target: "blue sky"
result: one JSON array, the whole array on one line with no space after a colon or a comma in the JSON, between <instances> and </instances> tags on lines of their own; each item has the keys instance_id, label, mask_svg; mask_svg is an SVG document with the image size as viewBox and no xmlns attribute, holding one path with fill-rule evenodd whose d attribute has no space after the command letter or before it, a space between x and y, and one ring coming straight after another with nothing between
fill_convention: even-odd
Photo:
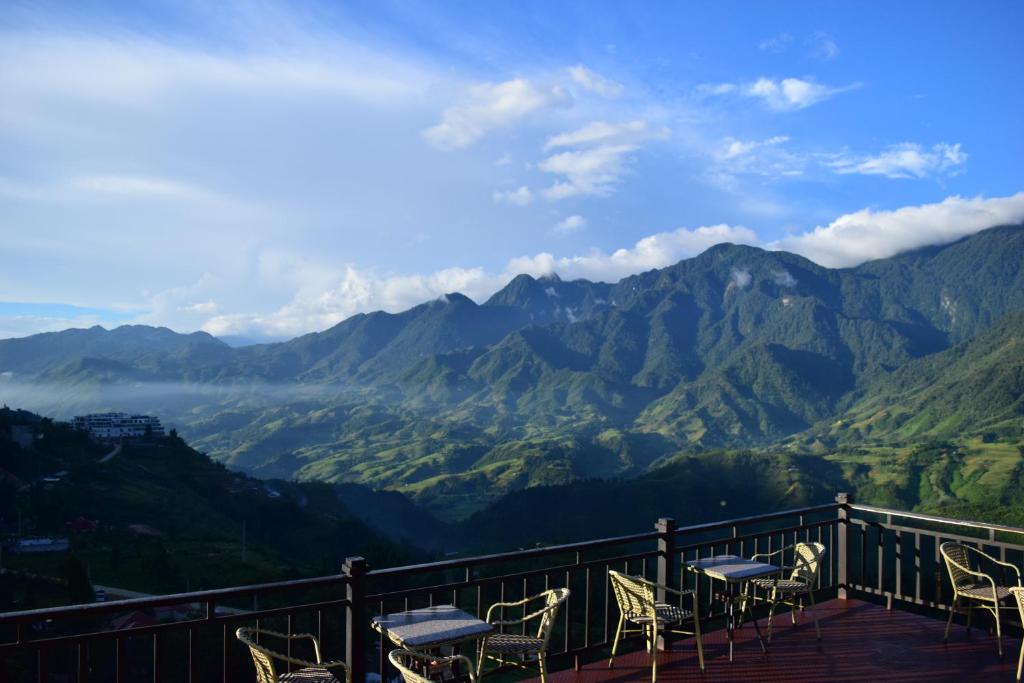
<instances>
[{"instance_id":1,"label":"blue sky","mask_svg":"<svg viewBox=\"0 0 1024 683\"><path fill-rule=\"evenodd\" d=\"M1021 64L1023 7L1019 2L789 3L450 2L278 3L7 3L0 10L0 259L0 338L81 325L139 322L218 334L281 338L328 326L358 311L402 309L452 290L482 300L519 271L608 280L675 262L722 240L789 249L829 266L848 266L917 246L948 241L994 224L1024 220Z\"/></svg>"}]
</instances>

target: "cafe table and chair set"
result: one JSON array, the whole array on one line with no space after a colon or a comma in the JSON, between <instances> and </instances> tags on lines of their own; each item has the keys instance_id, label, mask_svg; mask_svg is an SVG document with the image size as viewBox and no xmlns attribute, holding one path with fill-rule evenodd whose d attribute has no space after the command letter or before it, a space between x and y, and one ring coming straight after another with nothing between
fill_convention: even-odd
<instances>
[{"instance_id":1,"label":"cafe table and chair set","mask_svg":"<svg viewBox=\"0 0 1024 683\"><path fill-rule=\"evenodd\" d=\"M613 667L621 637L642 633L651 659L651 682L656 681L658 640L678 634L693 636L701 672L705 668L698 589L702 582L716 588L711 595L724 606L729 662L733 661L735 631L749 614L762 653L767 653L771 641L776 608L789 605L794 627L798 610L810 610L818 642L821 637L814 596L825 553L824 544L799 542L772 552L745 558L729 554L691 560L684 567L695 576L694 589L678 590L618 571L609 571L609 582L619 608L619 617L608 666ZM514 602L497 602L490 607L482 620L452 605L441 605L376 616L371 627L396 646L387 659L407 683L437 683L443 681L477 681L483 675L486 661L496 661L498 668L536 666L542 683L546 683L548 646L558 612L569 596L568 588L557 588ZM941 552L954 593L949 619L955 611L967 611L969 629L973 610L982 609L994 617L1000 656L1002 652L1000 612L1015 608L1024 619L1024 593L1018 568L987 555L976 548L958 543L943 543ZM256 665L257 683L351 683L349 670L344 662L322 662L318 640L307 634L289 635L243 628L236 635L250 650ZM312 639L316 662L307 661L283 655L265 645L268 636L283 640ZM987 561L1015 571L1016 585L1007 587L980 568ZM751 608L757 601L768 605L767 633L763 634ZM460 646L478 642L477 663L460 652ZM302 668L285 673L277 672L281 662ZM1020 681L1024 650L1022 645L1016 680ZM505 620L506 609L522 616ZM792 565L782 564L791 557Z\"/></svg>"}]
</instances>

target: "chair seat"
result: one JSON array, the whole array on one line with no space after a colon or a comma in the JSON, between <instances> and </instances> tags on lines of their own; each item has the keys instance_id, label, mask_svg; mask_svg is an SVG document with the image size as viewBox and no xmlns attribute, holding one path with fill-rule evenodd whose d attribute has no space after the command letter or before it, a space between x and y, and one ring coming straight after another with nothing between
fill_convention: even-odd
<instances>
[{"instance_id":1,"label":"chair seat","mask_svg":"<svg viewBox=\"0 0 1024 683\"><path fill-rule=\"evenodd\" d=\"M791 593L806 592L809 586L804 582L796 580L784 579L776 580L769 578L754 578L749 582L760 588L768 590L774 587L781 592Z\"/></svg>"},{"instance_id":2,"label":"chair seat","mask_svg":"<svg viewBox=\"0 0 1024 683\"><path fill-rule=\"evenodd\" d=\"M992 585L984 583L957 586L957 591L960 595L974 599L981 600L986 600L989 602L994 602L993 598ZM996 585L995 589L1000 601L1010 596L1011 592L1009 587Z\"/></svg>"},{"instance_id":3,"label":"chair seat","mask_svg":"<svg viewBox=\"0 0 1024 683\"><path fill-rule=\"evenodd\" d=\"M679 622L690 617L692 612L673 605L658 602L655 606L655 617L659 625L669 624ZM627 614L625 618L634 623L641 624L648 624L652 622L652 618L647 615L631 614Z\"/></svg>"},{"instance_id":4,"label":"chair seat","mask_svg":"<svg viewBox=\"0 0 1024 683\"><path fill-rule=\"evenodd\" d=\"M281 683L340 683L336 677L328 670L320 667L308 667L289 673L280 674L277 679Z\"/></svg>"},{"instance_id":5,"label":"chair seat","mask_svg":"<svg viewBox=\"0 0 1024 683\"><path fill-rule=\"evenodd\" d=\"M543 647L545 642L541 639L522 635L497 633L486 637L486 652L493 654L522 654L539 652Z\"/></svg>"}]
</instances>

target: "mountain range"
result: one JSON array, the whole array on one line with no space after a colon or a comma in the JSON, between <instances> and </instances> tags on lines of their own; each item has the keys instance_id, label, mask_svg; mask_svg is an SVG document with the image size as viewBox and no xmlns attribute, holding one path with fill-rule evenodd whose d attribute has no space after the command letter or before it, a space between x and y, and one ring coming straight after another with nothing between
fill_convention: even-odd
<instances>
[{"instance_id":1,"label":"mountain range","mask_svg":"<svg viewBox=\"0 0 1024 683\"><path fill-rule=\"evenodd\" d=\"M1022 429L1022 316L1024 305L1024 225L992 228L961 240L843 269L827 269L795 254L727 244L718 245L696 257L609 284L520 275L481 305L456 292L403 312L358 314L326 330L283 342L234 348L203 332L185 334L144 326L71 330L0 341L0 397L12 404L65 417L83 411L112 409L157 413L217 460L259 476L354 482L402 491L446 518L463 518L505 492L581 479L637 476L679 455L714 448L777 448L818 453L856 444L880 445L938 438L986 436L1019 440Z\"/></svg>"}]
</instances>

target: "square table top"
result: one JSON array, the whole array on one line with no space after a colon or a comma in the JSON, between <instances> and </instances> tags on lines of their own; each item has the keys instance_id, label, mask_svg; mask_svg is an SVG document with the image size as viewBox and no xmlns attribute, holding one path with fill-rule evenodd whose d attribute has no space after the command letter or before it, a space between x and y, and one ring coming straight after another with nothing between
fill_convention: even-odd
<instances>
[{"instance_id":1,"label":"square table top","mask_svg":"<svg viewBox=\"0 0 1024 683\"><path fill-rule=\"evenodd\" d=\"M426 648L478 638L493 632L493 626L451 605L436 606L379 616L374 618L372 624L375 629L388 635L390 639L401 646L413 648Z\"/></svg>"},{"instance_id":2,"label":"square table top","mask_svg":"<svg viewBox=\"0 0 1024 683\"><path fill-rule=\"evenodd\" d=\"M732 583L744 581L753 578L768 576L780 573L782 569L777 566L732 555L720 555L691 561L686 563L691 570L704 574L712 578Z\"/></svg>"}]
</instances>

